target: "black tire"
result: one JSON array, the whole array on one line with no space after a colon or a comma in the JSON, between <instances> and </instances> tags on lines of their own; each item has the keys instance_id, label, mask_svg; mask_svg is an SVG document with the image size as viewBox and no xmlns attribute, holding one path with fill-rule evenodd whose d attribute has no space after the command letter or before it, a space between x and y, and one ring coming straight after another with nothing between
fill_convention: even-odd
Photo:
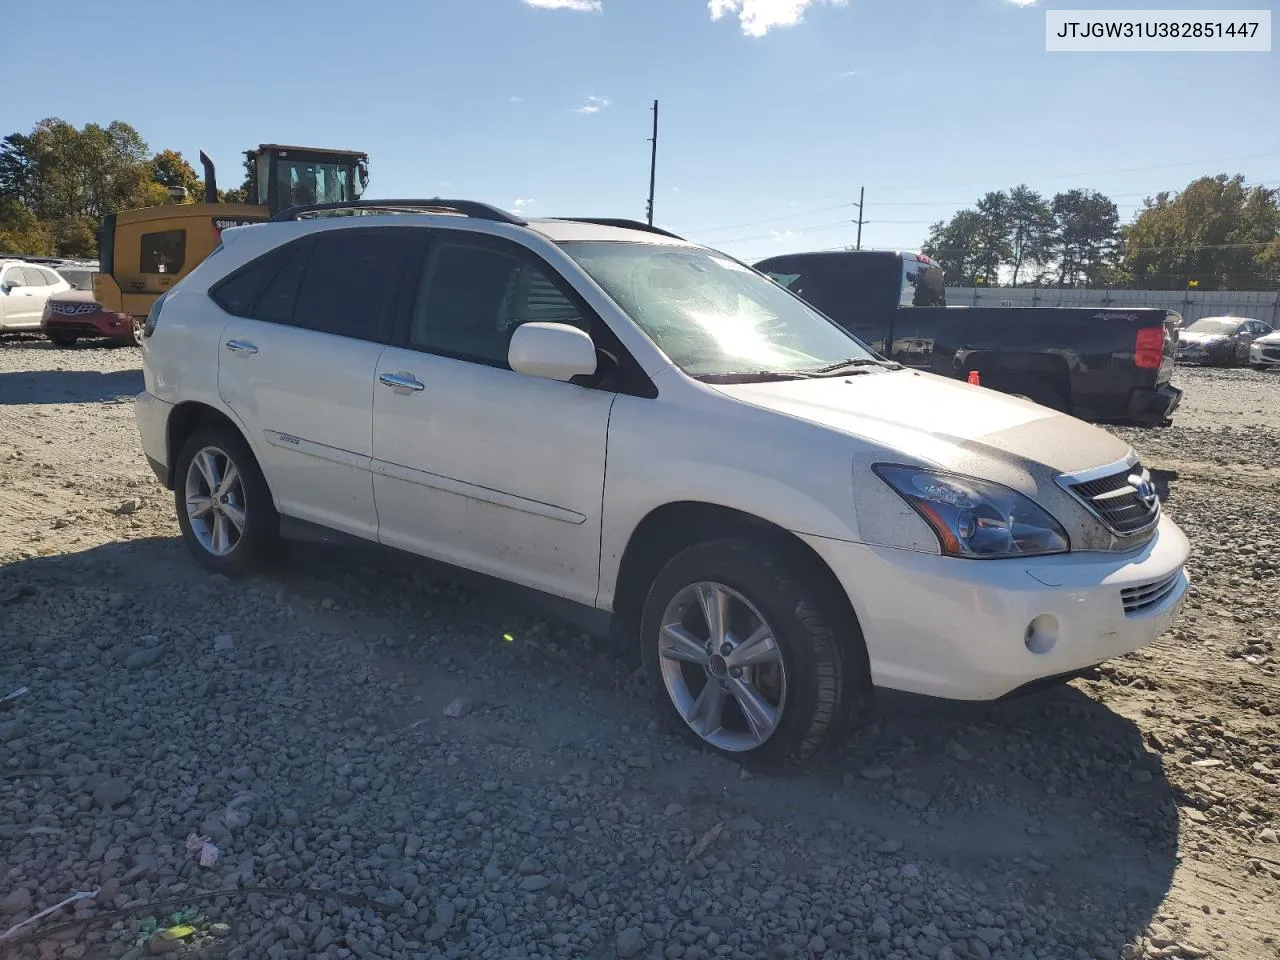
<instances>
[{"instance_id":1,"label":"black tire","mask_svg":"<svg viewBox=\"0 0 1280 960\"><path fill-rule=\"evenodd\" d=\"M269 487L250 449L238 432L228 427L210 427L196 431L184 444L175 464L174 477L175 506L183 539L195 559L210 571L232 577L246 576L258 571L278 555L280 543L280 522ZM196 455L207 448L220 451L233 463L241 481L236 504L242 508L244 527L232 547L220 556L204 544L194 527L187 508L187 485Z\"/></svg>"},{"instance_id":2,"label":"black tire","mask_svg":"<svg viewBox=\"0 0 1280 960\"><path fill-rule=\"evenodd\" d=\"M812 559L756 539L736 538L708 541L688 547L669 560L651 583L640 617L641 655L655 704L665 723L687 741L746 764L767 769L795 768L814 762L841 738L869 702L871 691L869 660L858 624L815 568ZM781 655L787 691L780 716L770 735L755 747L724 748L695 732L677 708L667 688L659 646L664 614L680 593L700 581L721 584L748 601L769 625ZM699 666L679 664L707 683L717 682ZM745 715L735 707L730 708L745 729Z\"/></svg>"},{"instance_id":3,"label":"black tire","mask_svg":"<svg viewBox=\"0 0 1280 960\"><path fill-rule=\"evenodd\" d=\"M76 335L46 331L46 336L52 343L61 348L69 348L75 345L79 338Z\"/></svg>"}]
</instances>

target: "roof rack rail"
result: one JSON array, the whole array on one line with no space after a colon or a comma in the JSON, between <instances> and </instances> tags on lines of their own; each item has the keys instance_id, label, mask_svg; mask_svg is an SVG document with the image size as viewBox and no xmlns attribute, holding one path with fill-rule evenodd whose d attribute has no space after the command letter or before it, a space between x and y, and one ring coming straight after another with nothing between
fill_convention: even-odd
<instances>
[{"instance_id":1,"label":"roof rack rail","mask_svg":"<svg viewBox=\"0 0 1280 960\"><path fill-rule=\"evenodd\" d=\"M573 222L585 223L644 231L657 234L684 241L687 239L673 233L645 222L623 218L562 217L553 217L552 219Z\"/></svg>"},{"instance_id":2,"label":"roof rack rail","mask_svg":"<svg viewBox=\"0 0 1280 960\"><path fill-rule=\"evenodd\" d=\"M454 213L469 217L520 226L527 226L526 221L492 205L476 201L447 199L446 198L365 200L303 204L288 208L270 218L270 222L297 220L310 213L346 210L391 210Z\"/></svg>"}]
</instances>

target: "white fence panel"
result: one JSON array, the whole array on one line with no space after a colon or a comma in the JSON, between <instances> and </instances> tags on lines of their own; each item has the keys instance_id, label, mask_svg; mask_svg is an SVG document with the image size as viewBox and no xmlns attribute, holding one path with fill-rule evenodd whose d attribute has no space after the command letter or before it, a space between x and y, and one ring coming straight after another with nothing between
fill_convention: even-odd
<instances>
[{"instance_id":1,"label":"white fence panel","mask_svg":"<svg viewBox=\"0 0 1280 960\"><path fill-rule=\"evenodd\" d=\"M1234 315L1257 319L1280 328L1280 292L1212 291L1153 291L1122 289L1040 288L975 288L949 287L946 292L948 304L961 306L1008 307L1086 307L1090 308L1149 307L1174 310L1182 315L1184 325L1206 316Z\"/></svg>"}]
</instances>

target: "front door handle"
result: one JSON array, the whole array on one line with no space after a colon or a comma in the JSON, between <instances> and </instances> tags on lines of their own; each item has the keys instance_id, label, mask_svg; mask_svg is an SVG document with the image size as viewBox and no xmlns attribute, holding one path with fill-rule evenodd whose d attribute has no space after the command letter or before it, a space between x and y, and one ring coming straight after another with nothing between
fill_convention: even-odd
<instances>
[{"instance_id":1,"label":"front door handle","mask_svg":"<svg viewBox=\"0 0 1280 960\"><path fill-rule=\"evenodd\" d=\"M226 342L225 346L229 350L233 352L243 353L252 355L257 353L258 349L256 345L248 341L236 339L233 339Z\"/></svg>"},{"instance_id":2,"label":"front door handle","mask_svg":"<svg viewBox=\"0 0 1280 960\"><path fill-rule=\"evenodd\" d=\"M406 390L418 392L425 390L425 385L416 379L412 374L406 373L392 374L383 372L378 378L380 383L398 390Z\"/></svg>"}]
</instances>

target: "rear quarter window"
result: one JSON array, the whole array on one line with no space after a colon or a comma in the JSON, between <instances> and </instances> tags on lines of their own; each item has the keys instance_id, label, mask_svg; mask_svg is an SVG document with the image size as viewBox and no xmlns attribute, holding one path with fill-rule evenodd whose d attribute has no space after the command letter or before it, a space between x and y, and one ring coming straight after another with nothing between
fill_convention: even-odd
<instances>
[{"instance_id":1,"label":"rear quarter window","mask_svg":"<svg viewBox=\"0 0 1280 960\"><path fill-rule=\"evenodd\" d=\"M214 285L209 295L223 310L234 315L245 317L254 316L257 303L264 291L285 264L298 256L304 246L306 242L290 244L270 251L242 266Z\"/></svg>"}]
</instances>

